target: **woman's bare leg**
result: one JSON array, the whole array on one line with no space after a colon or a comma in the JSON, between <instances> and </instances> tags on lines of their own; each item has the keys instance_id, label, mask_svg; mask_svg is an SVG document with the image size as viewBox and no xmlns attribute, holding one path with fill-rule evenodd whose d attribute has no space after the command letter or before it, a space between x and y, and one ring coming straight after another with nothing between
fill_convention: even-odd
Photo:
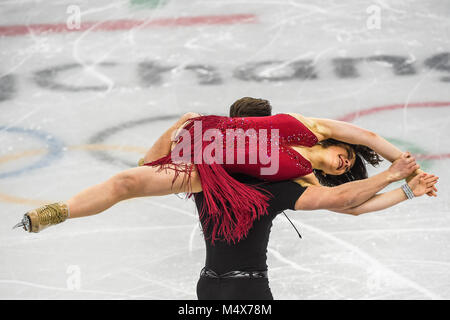
<instances>
[{"instance_id":1,"label":"woman's bare leg","mask_svg":"<svg viewBox=\"0 0 450 320\"><path fill-rule=\"evenodd\" d=\"M69 218L75 218L97 214L104 211L119 202L124 200L138 197L153 196L161 196L176 193L193 192L193 193L202 191L199 177L195 167L192 169L190 183L188 183L187 174L181 172L173 184L171 184L176 173L174 169L165 169L158 172L159 167L142 166L123 171L104 182L86 189L71 198L66 202L69 209Z\"/></svg>"},{"instance_id":2,"label":"woman's bare leg","mask_svg":"<svg viewBox=\"0 0 450 320\"><path fill-rule=\"evenodd\" d=\"M123 171L104 182L86 189L82 191L64 203L62 202L46 205L27 212L19 223L14 226L14 228L23 227L26 231L33 232L38 232L50 226L64 222L67 218L74 218L87 216L96 214L104 211L120 201L137 197L166 195L176 193L190 192L194 193L202 191L200 180L195 165L192 169L190 179L186 173L180 172L173 184L172 182L177 172L175 171L173 167L159 171L159 167L143 166Z\"/></svg>"}]
</instances>

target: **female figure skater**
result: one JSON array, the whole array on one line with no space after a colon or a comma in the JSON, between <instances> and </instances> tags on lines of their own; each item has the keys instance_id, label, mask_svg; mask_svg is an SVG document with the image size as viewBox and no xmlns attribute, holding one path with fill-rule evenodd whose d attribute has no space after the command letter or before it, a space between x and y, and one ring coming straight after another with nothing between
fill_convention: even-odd
<instances>
[{"instance_id":1,"label":"female figure skater","mask_svg":"<svg viewBox=\"0 0 450 320\"><path fill-rule=\"evenodd\" d=\"M234 118L215 116L198 116L186 113L170 130L170 134L177 128L181 128L182 134L177 136L177 143L168 143L160 148L170 153L158 159L145 159L145 165L123 171L104 182L86 189L71 198L67 202L47 205L27 213L18 225L31 232L38 232L48 226L62 222L69 218L84 217L102 212L120 201L136 197L165 195L175 193L186 193L191 194L203 191L204 203L201 215L206 227L210 224L214 225L210 240L223 239L229 242L235 242L246 236L254 220L266 214L270 195L256 186L246 185L232 178L229 173L241 173L269 181L293 180L304 185L319 185L319 180L314 177L313 169L321 171L326 177L330 175L336 178L335 183L361 179L367 176L361 156L371 163L378 163L371 153L366 154L362 151L365 145L391 162L399 158L402 152L377 134L348 123L326 119L308 118L298 114L278 114L273 116L253 118ZM233 147L234 156L243 154L245 159L244 163L217 163L215 156L221 153L227 154L227 148L209 153L211 144L203 138L211 128L226 136L227 130L243 130L259 137L260 132L270 133L264 139L269 147L268 153L277 154L270 159L278 163L278 170L265 175L261 169L268 167L267 163L246 161L253 153L260 153L263 148L246 143L243 148ZM190 146L190 150L182 149L180 153L191 151L188 156L191 161L172 160L173 151L182 144ZM272 137L272 130L278 134L277 139ZM338 177L350 173L343 179ZM221 139L216 136L216 142Z\"/></svg>"}]
</instances>

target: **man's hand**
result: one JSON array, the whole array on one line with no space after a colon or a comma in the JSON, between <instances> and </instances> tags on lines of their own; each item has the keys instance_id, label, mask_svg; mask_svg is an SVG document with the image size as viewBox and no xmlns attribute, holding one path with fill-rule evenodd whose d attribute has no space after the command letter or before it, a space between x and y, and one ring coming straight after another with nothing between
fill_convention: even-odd
<instances>
[{"instance_id":1,"label":"man's hand","mask_svg":"<svg viewBox=\"0 0 450 320\"><path fill-rule=\"evenodd\" d=\"M418 170L420 167L416 162L414 157L408 152L404 152L400 157L400 158L393 162L388 170L390 174L392 181L398 181L406 178L411 175L414 171Z\"/></svg>"},{"instance_id":2,"label":"man's hand","mask_svg":"<svg viewBox=\"0 0 450 320\"><path fill-rule=\"evenodd\" d=\"M422 196L423 195L427 193L427 194L435 190L435 185L438 181L438 177L430 174L424 173L422 173L417 175L408 182L408 184L416 197ZM435 194L434 192L434 196L438 196Z\"/></svg>"}]
</instances>

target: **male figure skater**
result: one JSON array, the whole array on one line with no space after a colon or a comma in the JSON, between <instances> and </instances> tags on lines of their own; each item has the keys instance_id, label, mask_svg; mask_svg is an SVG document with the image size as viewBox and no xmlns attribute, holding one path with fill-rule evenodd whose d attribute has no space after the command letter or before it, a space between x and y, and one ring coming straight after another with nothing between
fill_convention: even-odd
<instances>
[{"instance_id":1,"label":"male figure skater","mask_svg":"<svg viewBox=\"0 0 450 320\"><path fill-rule=\"evenodd\" d=\"M234 178L243 183L256 184L261 188L269 192L272 196L269 202L268 214L255 221L246 238L236 243L229 244L225 241L216 241L212 244L209 237L214 226L210 224L208 228L203 228L206 250L206 261L197 285L197 293L198 299L246 299L269 300L273 299L268 280L267 273L266 255L272 220L280 213L287 209L296 210L312 210L325 209L336 212L355 215L385 209L409 198L401 188L379 195L375 195L390 183L404 179L411 175L418 167L413 157L408 153L404 153L401 158L394 162L388 170L367 179L347 183L334 187L302 185L292 181L286 181L271 183L265 183L255 178L243 175L233 175ZM244 98L235 102L230 109L230 117L271 116L271 107L268 101L262 99ZM181 124L177 123L162 136L153 146L146 155L145 161L159 157L163 153L168 154L167 141ZM203 193L195 193L195 199L198 210L202 211Z\"/></svg>"}]
</instances>

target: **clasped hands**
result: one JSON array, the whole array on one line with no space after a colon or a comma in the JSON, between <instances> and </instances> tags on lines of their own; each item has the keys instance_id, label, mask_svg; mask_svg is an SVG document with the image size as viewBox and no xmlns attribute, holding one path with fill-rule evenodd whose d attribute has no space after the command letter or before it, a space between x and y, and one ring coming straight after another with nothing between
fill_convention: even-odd
<instances>
[{"instance_id":1,"label":"clasped hands","mask_svg":"<svg viewBox=\"0 0 450 320\"><path fill-rule=\"evenodd\" d=\"M422 171L419 166L416 162L415 158L408 152L404 152L398 159L393 162L389 169L389 173L390 172L394 181L405 179L408 184L413 191L415 196L420 196L426 193L429 196L437 196L436 192L438 191L435 185L440 177Z\"/></svg>"}]
</instances>

